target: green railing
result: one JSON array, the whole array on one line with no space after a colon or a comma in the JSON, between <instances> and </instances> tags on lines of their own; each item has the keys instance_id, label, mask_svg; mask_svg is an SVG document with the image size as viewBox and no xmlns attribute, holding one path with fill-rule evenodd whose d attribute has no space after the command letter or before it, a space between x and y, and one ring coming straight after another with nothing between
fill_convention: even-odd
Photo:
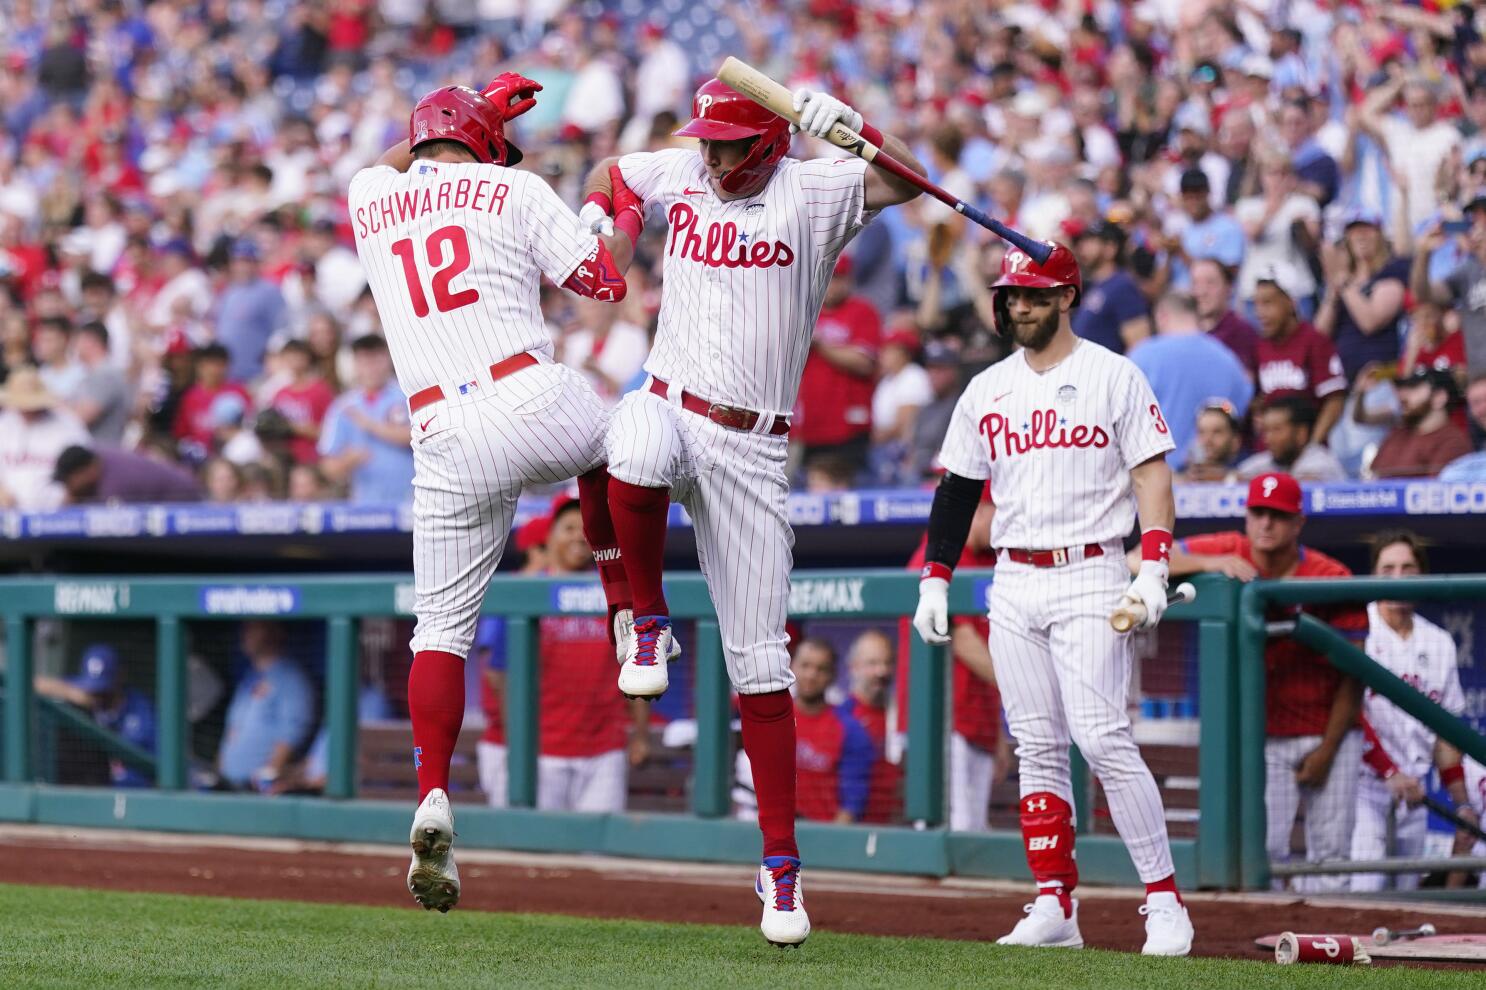
<instances>
[{"instance_id":1,"label":"green railing","mask_svg":"<svg viewBox=\"0 0 1486 990\"><path fill-rule=\"evenodd\" d=\"M1246 743L1239 748L1240 835L1239 876L1244 887L1263 887L1269 883L1269 865L1265 842L1265 775L1263 743L1266 732L1265 707L1265 646L1271 635L1266 618L1270 606L1364 603L1379 600L1433 601L1486 598L1486 575L1439 575L1402 578L1297 579L1253 582L1243 587L1238 602L1239 732ZM1486 738L1367 656L1328 625L1302 613L1291 630L1276 635L1288 635L1326 655L1333 664L1387 698L1467 755L1486 764Z\"/></svg>"},{"instance_id":2,"label":"green railing","mask_svg":"<svg viewBox=\"0 0 1486 990\"><path fill-rule=\"evenodd\" d=\"M184 795L170 800L192 802L188 826L164 814L161 802L187 786L186 671L182 623L249 619L324 620L328 626L324 720L329 732L327 797L353 799L356 785L356 622L362 617L410 614L413 590L407 575L235 578L95 578L60 580L0 579L0 618L5 623L7 657L0 818L59 819L81 824L107 817L77 789L37 789L32 783L30 630L36 618L146 619L156 624L158 791L129 795L140 817L118 823L142 828L167 817L178 827L294 834L370 838L405 830L405 810L315 799L268 799L218 795ZM905 812L911 828L869 828L802 824L802 840L816 865L848 869L1025 876L1019 835L951 835L937 827L944 821L946 653L913 637L911 646L909 734L905 772ZM601 614L604 600L596 581L500 576L491 583L482 611L507 618L506 724L511 811L462 810L461 833L466 839L531 849L572 847L633 854L637 815L596 826L593 816L566 816L526 811L535 805L539 675L536 620L555 614ZM1235 632L1239 585L1224 578L1202 577L1197 602L1172 608L1168 618L1196 622L1199 648L1199 836L1172 842L1179 874L1185 884L1227 888L1239 883L1239 685ZM695 713L698 722L690 816L645 816L649 854L683 858L740 858L738 850L755 844L726 819L730 809L729 692L717 619L701 575L685 574L666 581L672 617L696 620L695 642L686 644L695 659ZM789 615L801 619L896 620L914 609L918 576L901 570L797 572L793 577ZM1135 877L1122 847L1111 835L1080 839L1080 870L1092 880L1129 881ZM950 606L953 614L982 614L991 572L965 570L952 583ZM1091 810L1080 801L1080 827L1086 829ZM674 841L655 843L657 828ZM366 815L353 827L358 806Z\"/></svg>"}]
</instances>

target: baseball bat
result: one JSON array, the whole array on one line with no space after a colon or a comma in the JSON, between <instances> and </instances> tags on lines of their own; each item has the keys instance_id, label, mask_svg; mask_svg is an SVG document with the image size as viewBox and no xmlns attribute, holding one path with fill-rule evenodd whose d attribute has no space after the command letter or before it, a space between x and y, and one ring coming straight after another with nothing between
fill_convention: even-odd
<instances>
[{"instance_id":1,"label":"baseball bat","mask_svg":"<svg viewBox=\"0 0 1486 990\"><path fill-rule=\"evenodd\" d=\"M855 131L837 122L825 139L934 197L974 222L996 234L1031 257L1039 264L1046 263L1053 246L1035 240L977 209L907 167L902 163L866 140ZM717 72L717 78L735 90L798 126L799 114L793 109L793 95L787 88L753 67L730 55Z\"/></svg>"},{"instance_id":2,"label":"baseball bat","mask_svg":"<svg viewBox=\"0 0 1486 990\"><path fill-rule=\"evenodd\" d=\"M1385 946L1412 939L1433 936L1437 934L1435 926L1426 922L1417 928L1401 930L1394 930L1384 927L1379 927L1374 930L1372 937L1374 944L1378 946Z\"/></svg>"},{"instance_id":3,"label":"baseball bat","mask_svg":"<svg viewBox=\"0 0 1486 990\"><path fill-rule=\"evenodd\" d=\"M1486 831L1460 817L1455 807L1443 802L1431 795L1427 794L1423 798L1422 803L1439 816L1450 822L1458 829L1472 835L1480 841L1486 841Z\"/></svg>"},{"instance_id":4,"label":"baseball bat","mask_svg":"<svg viewBox=\"0 0 1486 990\"><path fill-rule=\"evenodd\" d=\"M1110 617L1110 624L1116 632L1124 634L1145 620L1147 611L1143 604L1136 602L1119 605ZM1196 590L1190 582L1183 582L1170 592L1167 600L1168 606L1195 600Z\"/></svg>"}]
</instances>

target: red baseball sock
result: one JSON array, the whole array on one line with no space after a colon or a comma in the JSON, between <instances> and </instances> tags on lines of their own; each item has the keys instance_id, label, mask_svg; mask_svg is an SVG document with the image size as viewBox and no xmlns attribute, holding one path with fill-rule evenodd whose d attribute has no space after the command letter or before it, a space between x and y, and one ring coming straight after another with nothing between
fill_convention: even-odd
<instances>
[{"instance_id":1,"label":"red baseball sock","mask_svg":"<svg viewBox=\"0 0 1486 990\"><path fill-rule=\"evenodd\" d=\"M465 704L465 661L461 658L448 652L427 650L417 652L410 670L408 689L409 712L413 730L415 768L418 778L420 802L433 787L448 790L450 764L462 724Z\"/></svg>"},{"instance_id":2,"label":"red baseball sock","mask_svg":"<svg viewBox=\"0 0 1486 990\"><path fill-rule=\"evenodd\" d=\"M759 811L758 818L763 837L763 856L799 856L795 833L796 801L796 736L793 699L787 689L763 694L738 696L743 745L750 761Z\"/></svg>"},{"instance_id":3,"label":"red baseball sock","mask_svg":"<svg viewBox=\"0 0 1486 990\"><path fill-rule=\"evenodd\" d=\"M585 536L592 550L605 593L609 613L608 634L612 643L614 639L613 617L618 610L633 608L633 597L616 535L608 499L610 477L605 467L599 466L578 478L579 500Z\"/></svg>"},{"instance_id":4,"label":"red baseball sock","mask_svg":"<svg viewBox=\"0 0 1486 990\"><path fill-rule=\"evenodd\" d=\"M1022 797L1020 801L1020 820L1028 864L1041 894L1057 896L1067 918L1072 914L1071 893L1077 885L1078 877L1074 848L1073 810L1067 802L1051 792L1036 792Z\"/></svg>"},{"instance_id":5,"label":"red baseball sock","mask_svg":"<svg viewBox=\"0 0 1486 990\"><path fill-rule=\"evenodd\" d=\"M1176 884L1174 874L1162 879L1145 884L1147 895L1158 892L1168 892L1176 896L1179 904L1184 904Z\"/></svg>"},{"instance_id":6,"label":"red baseball sock","mask_svg":"<svg viewBox=\"0 0 1486 990\"><path fill-rule=\"evenodd\" d=\"M670 492L668 488L641 487L611 477L608 485L609 505L623 565L633 596L633 607L636 618L653 615L669 616L662 586L663 560Z\"/></svg>"}]
</instances>

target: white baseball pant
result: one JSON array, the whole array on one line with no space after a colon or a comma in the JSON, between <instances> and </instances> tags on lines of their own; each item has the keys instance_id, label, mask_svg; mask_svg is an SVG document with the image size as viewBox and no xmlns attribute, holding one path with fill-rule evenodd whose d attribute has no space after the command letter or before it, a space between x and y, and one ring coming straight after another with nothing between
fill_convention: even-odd
<instances>
[{"instance_id":1,"label":"white baseball pant","mask_svg":"<svg viewBox=\"0 0 1486 990\"><path fill-rule=\"evenodd\" d=\"M734 688L741 694L761 694L786 689L793 684L785 633L794 537L787 514L786 438L766 434L773 420L763 416L755 433L726 428L680 407L681 388L672 387L669 401L649 391L649 378L644 387L625 396L613 413L608 436L608 469L611 476L637 486L670 488L672 500L684 505L692 520L701 569L718 615L727 669Z\"/></svg>"},{"instance_id":2,"label":"white baseball pant","mask_svg":"<svg viewBox=\"0 0 1486 990\"><path fill-rule=\"evenodd\" d=\"M480 606L509 536L519 495L525 486L562 483L602 463L607 410L582 375L539 354L541 362L494 381L485 369L463 396L456 386L443 386L446 398L421 409L413 416L415 627L411 650L439 650L466 658L473 642Z\"/></svg>"},{"instance_id":3,"label":"white baseball pant","mask_svg":"<svg viewBox=\"0 0 1486 990\"><path fill-rule=\"evenodd\" d=\"M949 828L953 831L972 832L988 830L988 811L995 767L993 754L971 743L956 731L950 737L949 764Z\"/></svg>"},{"instance_id":4,"label":"white baseball pant","mask_svg":"<svg viewBox=\"0 0 1486 990\"><path fill-rule=\"evenodd\" d=\"M482 740L477 743L476 751L478 774L481 787L486 796L488 806L495 808L505 808L508 804L508 779L507 746Z\"/></svg>"},{"instance_id":5,"label":"white baseball pant","mask_svg":"<svg viewBox=\"0 0 1486 990\"><path fill-rule=\"evenodd\" d=\"M537 807L542 810L574 811L596 813L610 813L623 811L626 803L628 762L626 750L620 749L589 757L538 756Z\"/></svg>"},{"instance_id":6,"label":"white baseball pant","mask_svg":"<svg viewBox=\"0 0 1486 990\"><path fill-rule=\"evenodd\" d=\"M1320 787L1303 787L1296 782L1295 773L1303 758L1321 743L1321 735L1270 738L1265 741L1266 790L1266 849L1272 864L1291 861L1291 835L1298 810L1305 810L1306 862L1346 858L1350 851L1357 804L1358 773L1364 744L1360 730L1348 732L1340 745L1325 784ZM1307 892L1334 892L1348 889L1349 880L1346 874L1296 877L1292 888ZM1277 881L1275 886L1282 890L1283 884Z\"/></svg>"},{"instance_id":7,"label":"white baseball pant","mask_svg":"<svg viewBox=\"0 0 1486 990\"><path fill-rule=\"evenodd\" d=\"M1174 873L1163 807L1158 787L1134 740L1127 709L1132 660L1130 641L1110 628L1109 617L1130 581L1121 544L1113 542L1103 547L1103 556L1077 560L1061 567L1039 568L1000 556L990 594L990 650L1012 737L1016 738L1021 796L1047 791L1074 805L1069 760L1069 742L1075 743L1104 788L1112 818L1143 883L1163 879Z\"/></svg>"},{"instance_id":8,"label":"white baseball pant","mask_svg":"<svg viewBox=\"0 0 1486 990\"><path fill-rule=\"evenodd\" d=\"M1378 860L1391 856L1414 858L1424 855L1429 810L1422 805L1410 809L1402 802L1395 803L1386 785L1366 768L1358 784L1356 814L1351 843L1350 858L1355 861ZM1355 873L1350 876L1350 889L1359 892L1375 892L1387 889L1412 890L1418 887L1420 876L1416 874L1393 874L1391 885L1387 874L1375 873ZM1389 815L1395 821L1392 848L1388 845Z\"/></svg>"}]
</instances>

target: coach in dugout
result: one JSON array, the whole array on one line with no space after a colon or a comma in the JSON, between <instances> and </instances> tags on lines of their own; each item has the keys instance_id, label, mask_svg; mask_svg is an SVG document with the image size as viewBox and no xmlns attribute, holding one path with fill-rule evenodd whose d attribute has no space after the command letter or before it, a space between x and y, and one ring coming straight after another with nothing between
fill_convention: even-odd
<instances>
[{"instance_id":1,"label":"coach in dugout","mask_svg":"<svg viewBox=\"0 0 1486 990\"><path fill-rule=\"evenodd\" d=\"M1305 810L1305 856L1308 862L1343 859L1350 853L1363 742L1359 719L1362 701L1362 683L1338 671L1323 655L1289 637L1271 637L1265 649L1266 765L1266 849L1272 863L1290 860L1291 835L1298 810ZM1172 578L1203 572L1221 573L1241 580L1350 577L1350 570L1337 561L1298 542L1304 520L1300 484L1287 473L1267 473L1251 479L1248 492L1245 531L1201 535L1179 541L1171 553ZM1307 607L1306 612L1328 623L1361 648L1368 632L1367 611L1354 604ZM1346 876L1318 876L1296 887L1315 892L1346 889ZM1273 621L1295 615L1297 608L1273 609L1266 619Z\"/></svg>"},{"instance_id":2,"label":"coach in dugout","mask_svg":"<svg viewBox=\"0 0 1486 990\"><path fill-rule=\"evenodd\" d=\"M826 693L837 678L836 650L825 640L809 636L800 641L790 665L794 675L797 765L797 816L810 820L845 823L861 820L867 808L871 772L877 752L866 729L842 706L831 706Z\"/></svg>"}]
</instances>

